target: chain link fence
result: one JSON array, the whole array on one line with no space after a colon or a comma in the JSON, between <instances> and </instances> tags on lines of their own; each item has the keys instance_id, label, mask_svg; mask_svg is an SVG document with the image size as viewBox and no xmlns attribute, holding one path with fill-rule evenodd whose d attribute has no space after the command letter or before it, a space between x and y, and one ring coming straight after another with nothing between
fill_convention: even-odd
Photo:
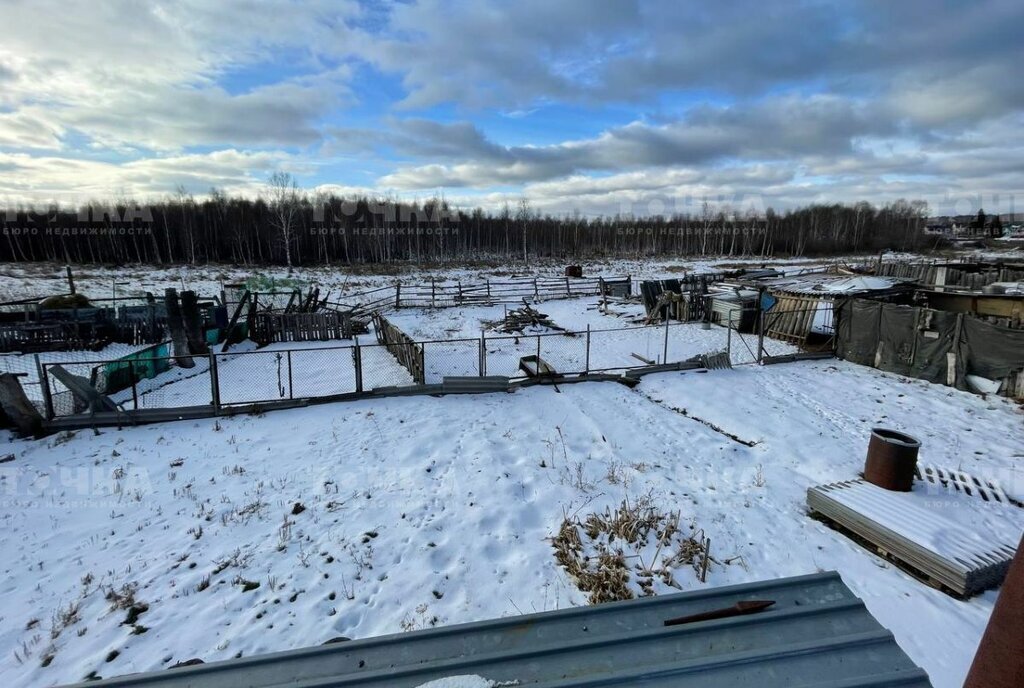
<instances>
[{"instance_id":1,"label":"chain link fence","mask_svg":"<svg viewBox=\"0 0 1024 688\"><path fill-rule=\"evenodd\" d=\"M765 357L792 354L811 343L824 349L835 338L830 305L805 313L791 311L764 314L765 337L760 334L758 315L737 311L727 321L718 323L682 322L624 328L493 336L482 334L481 338L407 343L411 358L380 343L288 349L273 345L263 349L187 357L188 367L181 358L140 353L113 361L72 361L42 363L43 379L37 404L52 418L99 410L110 410L111 401L120 411L211 406L215 409L353 394L388 388L442 383L445 378L490 375L520 379L528 376L520 362L539 359L560 375L626 371L658 364L683 362L704 355L728 351L732 365L757 363ZM26 373L24 385L31 390L33 382Z\"/></svg>"},{"instance_id":2,"label":"chain link fence","mask_svg":"<svg viewBox=\"0 0 1024 688\"><path fill-rule=\"evenodd\" d=\"M480 346L480 339L464 339L460 340L422 342L425 384L432 384L441 383L445 377L476 376L481 375Z\"/></svg>"},{"instance_id":3,"label":"chain link fence","mask_svg":"<svg viewBox=\"0 0 1024 688\"><path fill-rule=\"evenodd\" d=\"M411 386L417 384L411 372L401 365L386 345L379 344L359 345L359 379L361 379L361 391L372 391L379 388L402 386Z\"/></svg>"}]
</instances>

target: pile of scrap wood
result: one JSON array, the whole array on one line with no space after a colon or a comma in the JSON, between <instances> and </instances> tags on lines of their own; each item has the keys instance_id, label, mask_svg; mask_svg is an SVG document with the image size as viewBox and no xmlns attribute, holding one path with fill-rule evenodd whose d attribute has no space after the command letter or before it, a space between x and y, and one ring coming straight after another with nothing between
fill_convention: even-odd
<instances>
[{"instance_id":1,"label":"pile of scrap wood","mask_svg":"<svg viewBox=\"0 0 1024 688\"><path fill-rule=\"evenodd\" d=\"M506 312L504 319L490 324L493 328L501 332L522 334L526 328L532 326L546 328L565 332L564 328L554 323L547 314L542 313L533 308L524 300L523 307Z\"/></svg>"},{"instance_id":2,"label":"pile of scrap wood","mask_svg":"<svg viewBox=\"0 0 1024 688\"><path fill-rule=\"evenodd\" d=\"M595 306L588 306L587 310L596 310L603 315L628 318L632 322L638 324L645 322L644 317L637 317L636 309L630 307L643 303L642 298L638 295L633 296L618 297L610 296L601 296ZM617 310L616 306L625 308L628 310Z\"/></svg>"}]
</instances>

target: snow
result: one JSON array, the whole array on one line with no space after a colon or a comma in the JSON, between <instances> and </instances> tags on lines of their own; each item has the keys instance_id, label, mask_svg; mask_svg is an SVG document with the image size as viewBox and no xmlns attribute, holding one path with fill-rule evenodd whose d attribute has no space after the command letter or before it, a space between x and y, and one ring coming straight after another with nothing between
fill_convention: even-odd
<instances>
[{"instance_id":1,"label":"snow","mask_svg":"<svg viewBox=\"0 0 1024 688\"><path fill-rule=\"evenodd\" d=\"M857 276L829 282L822 285L822 290L833 293L851 293L867 291L890 289L895 283L893 280L880 277L862 276Z\"/></svg>"},{"instance_id":2,"label":"snow","mask_svg":"<svg viewBox=\"0 0 1024 688\"><path fill-rule=\"evenodd\" d=\"M495 683L477 675L465 675L461 676L455 676L439 679L422 684L417 688L494 688Z\"/></svg>"},{"instance_id":3,"label":"snow","mask_svg":"<svg viewBox=\"0 0 1024 688\"><path fill-rule=\"evenodd\" d=\"M36 442L11 442L17 461L2 465L4 581L0 644L8 654L0 675L8 685L42 685L158 668L197 656L207 661L316 644L335 636L361 637L581 604L586 600L555 562L549 542L565 513L600 511L641 495L703 528L714 541L712 555L722 564L711 566L709 586L835 569L940 687L960 684L992 607L994 591L964 603L926 587L805 515L804 494L808 486L852 478L860 470L871 426L886 425L923 438L922 460L986 477L1000 472L1008 492L1022 494L1018 455L1024 443L1020 411L1004 399L989 399L836 361L647 376L635 391L606 382L480 396L370 400L239 417L63 435ZM136 622L148 630L136 635L105 594L136 584L135 598L149 606ZM700 587L695 573L682 570L675 577L686 590ZM746 447L723 432L757 444Z\"/></svg>"},{"instance_id":4,"label":"snow","mask_svg":"<svg viewBox=\"0 0 1024 688\"><path fill-rule=\"evenodd\" d=\"M522 389L510 394L372 399L251 415L55 435L39 441L9 440L12 462L0 464L0 653L0 684L39 686L162 668L195 657L210 661L315 645L338 636L358 638L585 604L586 598L556 561L550 541L567 515L583 516L642 498L704 531L713 542L707 587L835 569L938 688L961 685L996 598L995 590L963 602L928 587L806 515L805 492L810 486L852 479L860 472L872 426L891 427L922 439L921 462L997 481L1010 496L1024 497L1024 413L1008 399L979 396L834 360L648 375L634 390L609 381ZM622 318L592 310L595 299L544 302L538 307L565 328L614 328L593 366L662 355L663 328L626 329L640 309L618 305ZM502 316L502 307L401 311L391 318L416 338L478 338L485 322ZM277 344L254 353L240 346L219 367L232 390L259 383L252 395L278 394L277 358L286 348ZM328 391L348 386L345 351L307 344L295 391ZM670 328L670 358L719 350L731 336L734 352L745 350L733 331L688 325ZM143 389L144 404L207 403L210 384L201 365L172 382ZM1023 510L972 500L971 513L1019 536ZM474 341L428 373L433 377L475 369ZM577 339L557 335L552 352L576 361ZM682 590L701 589L696 572L683 566L673 573ZM448 685L490 686L484 677L450 677ZM513 349L496 344L495 369L514 359ZM380 358L380 380L397 373L392 359ZM537 338L527 336L517 345L527 354ZM768 339L780 354L793 348ZM128 619L129 601L143 611ZM938 491L932 499L959 499Z\"/></svg>"},{"instance_id":5,"label":"snow","mask_svg":"<svg viewBox=\"0 0 1024 688\"><path fill-rule=\"evenodd\" d=\"M980 497L961 494L942 494L942 499L935 499L941 488L931 483L918 483L910 493L889 491L866 482L852 482L827 491L828 499L853 510L891 532L967 570L998 557L997 551L1016 548L1024 526L1024 510L1012 506L1002 509L993 509Z\"/></svg>"}]
</instances>

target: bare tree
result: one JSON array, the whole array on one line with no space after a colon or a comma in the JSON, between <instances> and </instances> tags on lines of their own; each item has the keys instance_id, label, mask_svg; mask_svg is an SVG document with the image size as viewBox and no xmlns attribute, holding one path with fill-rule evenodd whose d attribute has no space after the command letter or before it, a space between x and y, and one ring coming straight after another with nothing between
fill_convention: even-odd
<instances>
[{"instance_id":1,"label":"bare tree","mask_svg":"<svg viewBox=\"0 0 1024 688\"><path fill-rule=\"evenodd\" d=\"M270 199L271 218L270 222L279 232L284 245L286 264L290 271L293 266L292 257L292 245L294 241L294 229L299 208L299 194L296 182L290 173L276 170L268 179L268 192Z\"/></svg>"}]
</instances>

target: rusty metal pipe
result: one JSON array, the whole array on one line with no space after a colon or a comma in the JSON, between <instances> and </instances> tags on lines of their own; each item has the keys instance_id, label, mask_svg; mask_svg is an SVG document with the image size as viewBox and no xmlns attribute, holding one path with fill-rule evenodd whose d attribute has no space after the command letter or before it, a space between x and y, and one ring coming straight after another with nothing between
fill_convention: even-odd
<instances>
[{"instance_id":1,"label":"rusty metal pipe","mask_svg":"<svg viewBox=\"0 0 1024 688\"><path fill-rule=\"evenodd\" d=\"M901 432L884 428L874 428L871 434L864 469L864 476L867 481L888 490L910 492L913 483L918 453L921 443L916 438Z\"/></svg>"}]
</instances>

